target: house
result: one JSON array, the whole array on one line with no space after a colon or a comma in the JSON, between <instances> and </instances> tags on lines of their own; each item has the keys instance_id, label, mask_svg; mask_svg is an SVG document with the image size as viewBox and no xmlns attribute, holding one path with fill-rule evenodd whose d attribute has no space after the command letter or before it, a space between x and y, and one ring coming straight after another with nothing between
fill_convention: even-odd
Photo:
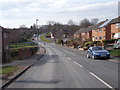
<instances>
[{"instance_id":1,"label":"house","mask_svg":"<svg viewBox=\"0 0 120 90\"><path fill-rule=\"evenodd\" d=\"M99 23L98 24L87 27L88 28L83 28L79 30L75 33L74 34L74 38L80 38L81 40L81 42L93 41L97 38L93 35L96 34L97 36L97 29L100 25L104 23L106 21L103 21Z\"/></svg>"},{"instance_id":2,"label":"house","mask_svg":"<svg viewBox=\"0 0 120 90\"><path fill-rule=\"evenodd\" d=\"M119 17L114 19L110 22L111 30L109 36L110 34L110 39L115 39L114 36L115 34L120 32L120 15ZM109 39L109 38L108 37L108 39Z\"/></svg>"},{"instance_id":3,"label":"house","mask_svg":"<svg viewBox=\"0 0 120 90\"><path fill-rule=\"evenodd\" d=\"M96 41L103 40L107 37L106 36L105 28L98 28L102 25L104 25L102 24L108 21L109 20L104 20L106 21L101 21L100 23L96 24L94 28L92 30L92 41Z\"/></svg>"},{"instance_id":4,"label":"house","mask_svg":"<svg viewBox=\"0 0 120 90\"><path fill-rule=\"evenodd\" d=\"M81 34L80 31L82 30L78 30L78 31L74 33L74 39L77 38L81 38Z\"/></svg>"},{"instance_id":5,"label":"house","mask_svg":"<svg viewBox=\"0 0 120 90\"><path fill-rule=\"evenodd\" d=\"M87 28L80 29L80 31L79 31L81 35L81 42L91 41L92 37L92 33L91 30L92 26L90 26Z\"/></svg>"},{"instance_id":6,"label":"house","mask_svg":"<svg viewBox=\"0 0 120 90\"><path fill-rule=\"evenodd\" d=\"M114 35L119 32L120 32L120 21L118 21L120 18L119 16L118 18L117 18L110 20L106 20L103 24L99 25L99 26L96 30L92 30L92 40L94 41L105 40L114 39Z\"/></svg>"}]
</instances>

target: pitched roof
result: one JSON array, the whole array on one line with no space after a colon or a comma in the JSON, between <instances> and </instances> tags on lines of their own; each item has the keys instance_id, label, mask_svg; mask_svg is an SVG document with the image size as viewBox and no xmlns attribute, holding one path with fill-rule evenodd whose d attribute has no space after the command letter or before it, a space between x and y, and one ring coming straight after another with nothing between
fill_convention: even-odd
<instances>
[{"instance_id":1,"label":"pitched roof","mask_svg":"<svg viewBox=\"0 0 120 90\"><path fill-rule=\"evenodd\" d=\"M110 24L120 23L120 16L117 18L113 18L115 19L108 20L98 27L100 28L105 27Z\"/></svg>"},{"instance_id":2,"label":"pitched roof","mask_svg":"<svg viewBox=\"0 0 120 90\"><path fill-rule=\"evenodd\" d=\"M112 20L108 20L101 25L98 27L101 28L107 26Z\"/></svg>"},{"instance_id":3,"label":"pitched roof","mask_svg":"<svg viewBox=\"0 0 120 90\"><path fill-rule=\"evenodd\" d=\"M94 30L98 28L99 28L99 26L103 24L103 23L107 21L103 21L95 25L90 26L86 28L83 28L79 30L76 32L74 33L77 34L82 33L89 32L94 29Z\"/></svg>"},{"instance_id":4,"label":"pitched roof","mask_svg":"<svg viewBox=\"0 0 120 90\"><path fill-rule=\"evenodd\" d=\"M111 24L120 23L120 16L117 18L112 19L111 23L110 21Z\"/></svg>"}]
</instances>

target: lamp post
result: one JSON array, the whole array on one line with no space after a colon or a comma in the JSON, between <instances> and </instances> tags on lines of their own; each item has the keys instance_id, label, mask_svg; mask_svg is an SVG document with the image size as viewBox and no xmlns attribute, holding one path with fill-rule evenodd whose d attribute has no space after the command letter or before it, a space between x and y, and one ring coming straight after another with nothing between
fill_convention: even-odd
<instances>
[{"instance_id":1,"label":"lamp post","mask_svg":"<svg viewBox=\"0 0 120 90\"><path fill-rule=\"evenodd\" d=\"M38 37L39 39L38 34L39 36L38 29L38 19L36 19L36 28L37 38L37 43L38 41Z\"/></svg>"}]
</instances>

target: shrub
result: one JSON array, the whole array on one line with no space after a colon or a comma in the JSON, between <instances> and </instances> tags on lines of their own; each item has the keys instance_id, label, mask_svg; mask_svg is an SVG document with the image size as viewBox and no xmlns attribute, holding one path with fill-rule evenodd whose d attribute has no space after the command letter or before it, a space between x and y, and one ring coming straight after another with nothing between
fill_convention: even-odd
<instances>
[{"instance_id":1,"label":"shrub","mask_svg":"<svg viewBox=\"0 0 120 90\"><path fill-rule=\"evenodd\" d=\"M102 41L106 46L106 44L115 43L116 40L119 40L117 39L111 39L109 40L102 40Z\"/></svg>"},{"instance_id":2,"label":"shrub","mask_svg":"<svg viewBox=\"0 0 120 90\"><path fill-rule=\"evenodd\" d=\"M90 45L93 45L93 42L87 42L83 45L87 47Z\"/></svg>"},{"instance_id":3,"label":"shrub","mask_svg":"<svg viewBox=\"0 0 120 90\"><path fill-rule=\"evenodd\" d=\"M60 37L57 42L57 44L63 44L64 42Z\"/></svg>"}]
</instances>

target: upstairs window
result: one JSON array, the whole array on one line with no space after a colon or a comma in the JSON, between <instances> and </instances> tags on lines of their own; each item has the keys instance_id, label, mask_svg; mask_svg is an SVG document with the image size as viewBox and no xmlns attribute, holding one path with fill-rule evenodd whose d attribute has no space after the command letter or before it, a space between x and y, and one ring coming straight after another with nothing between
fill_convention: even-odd
<instances>
[{"instance_id":1,"label":"upstairs window","mask_svg":"<svg viewBox=\"0 0 120 90\"><path fill-rule=\"evenodd\" d=\"M100 28L99 31L102 32L102 28Z\"/></svg>"},{"instance_id":2,"label":"upstairs window","mask_svg":"<svg viewBox=\"0 0 120 90\"><path fill-rule=\"evenodd\" d=\"M120 28L120 23L116 23L116 28Z\"/></svg>"}]
</instances>

